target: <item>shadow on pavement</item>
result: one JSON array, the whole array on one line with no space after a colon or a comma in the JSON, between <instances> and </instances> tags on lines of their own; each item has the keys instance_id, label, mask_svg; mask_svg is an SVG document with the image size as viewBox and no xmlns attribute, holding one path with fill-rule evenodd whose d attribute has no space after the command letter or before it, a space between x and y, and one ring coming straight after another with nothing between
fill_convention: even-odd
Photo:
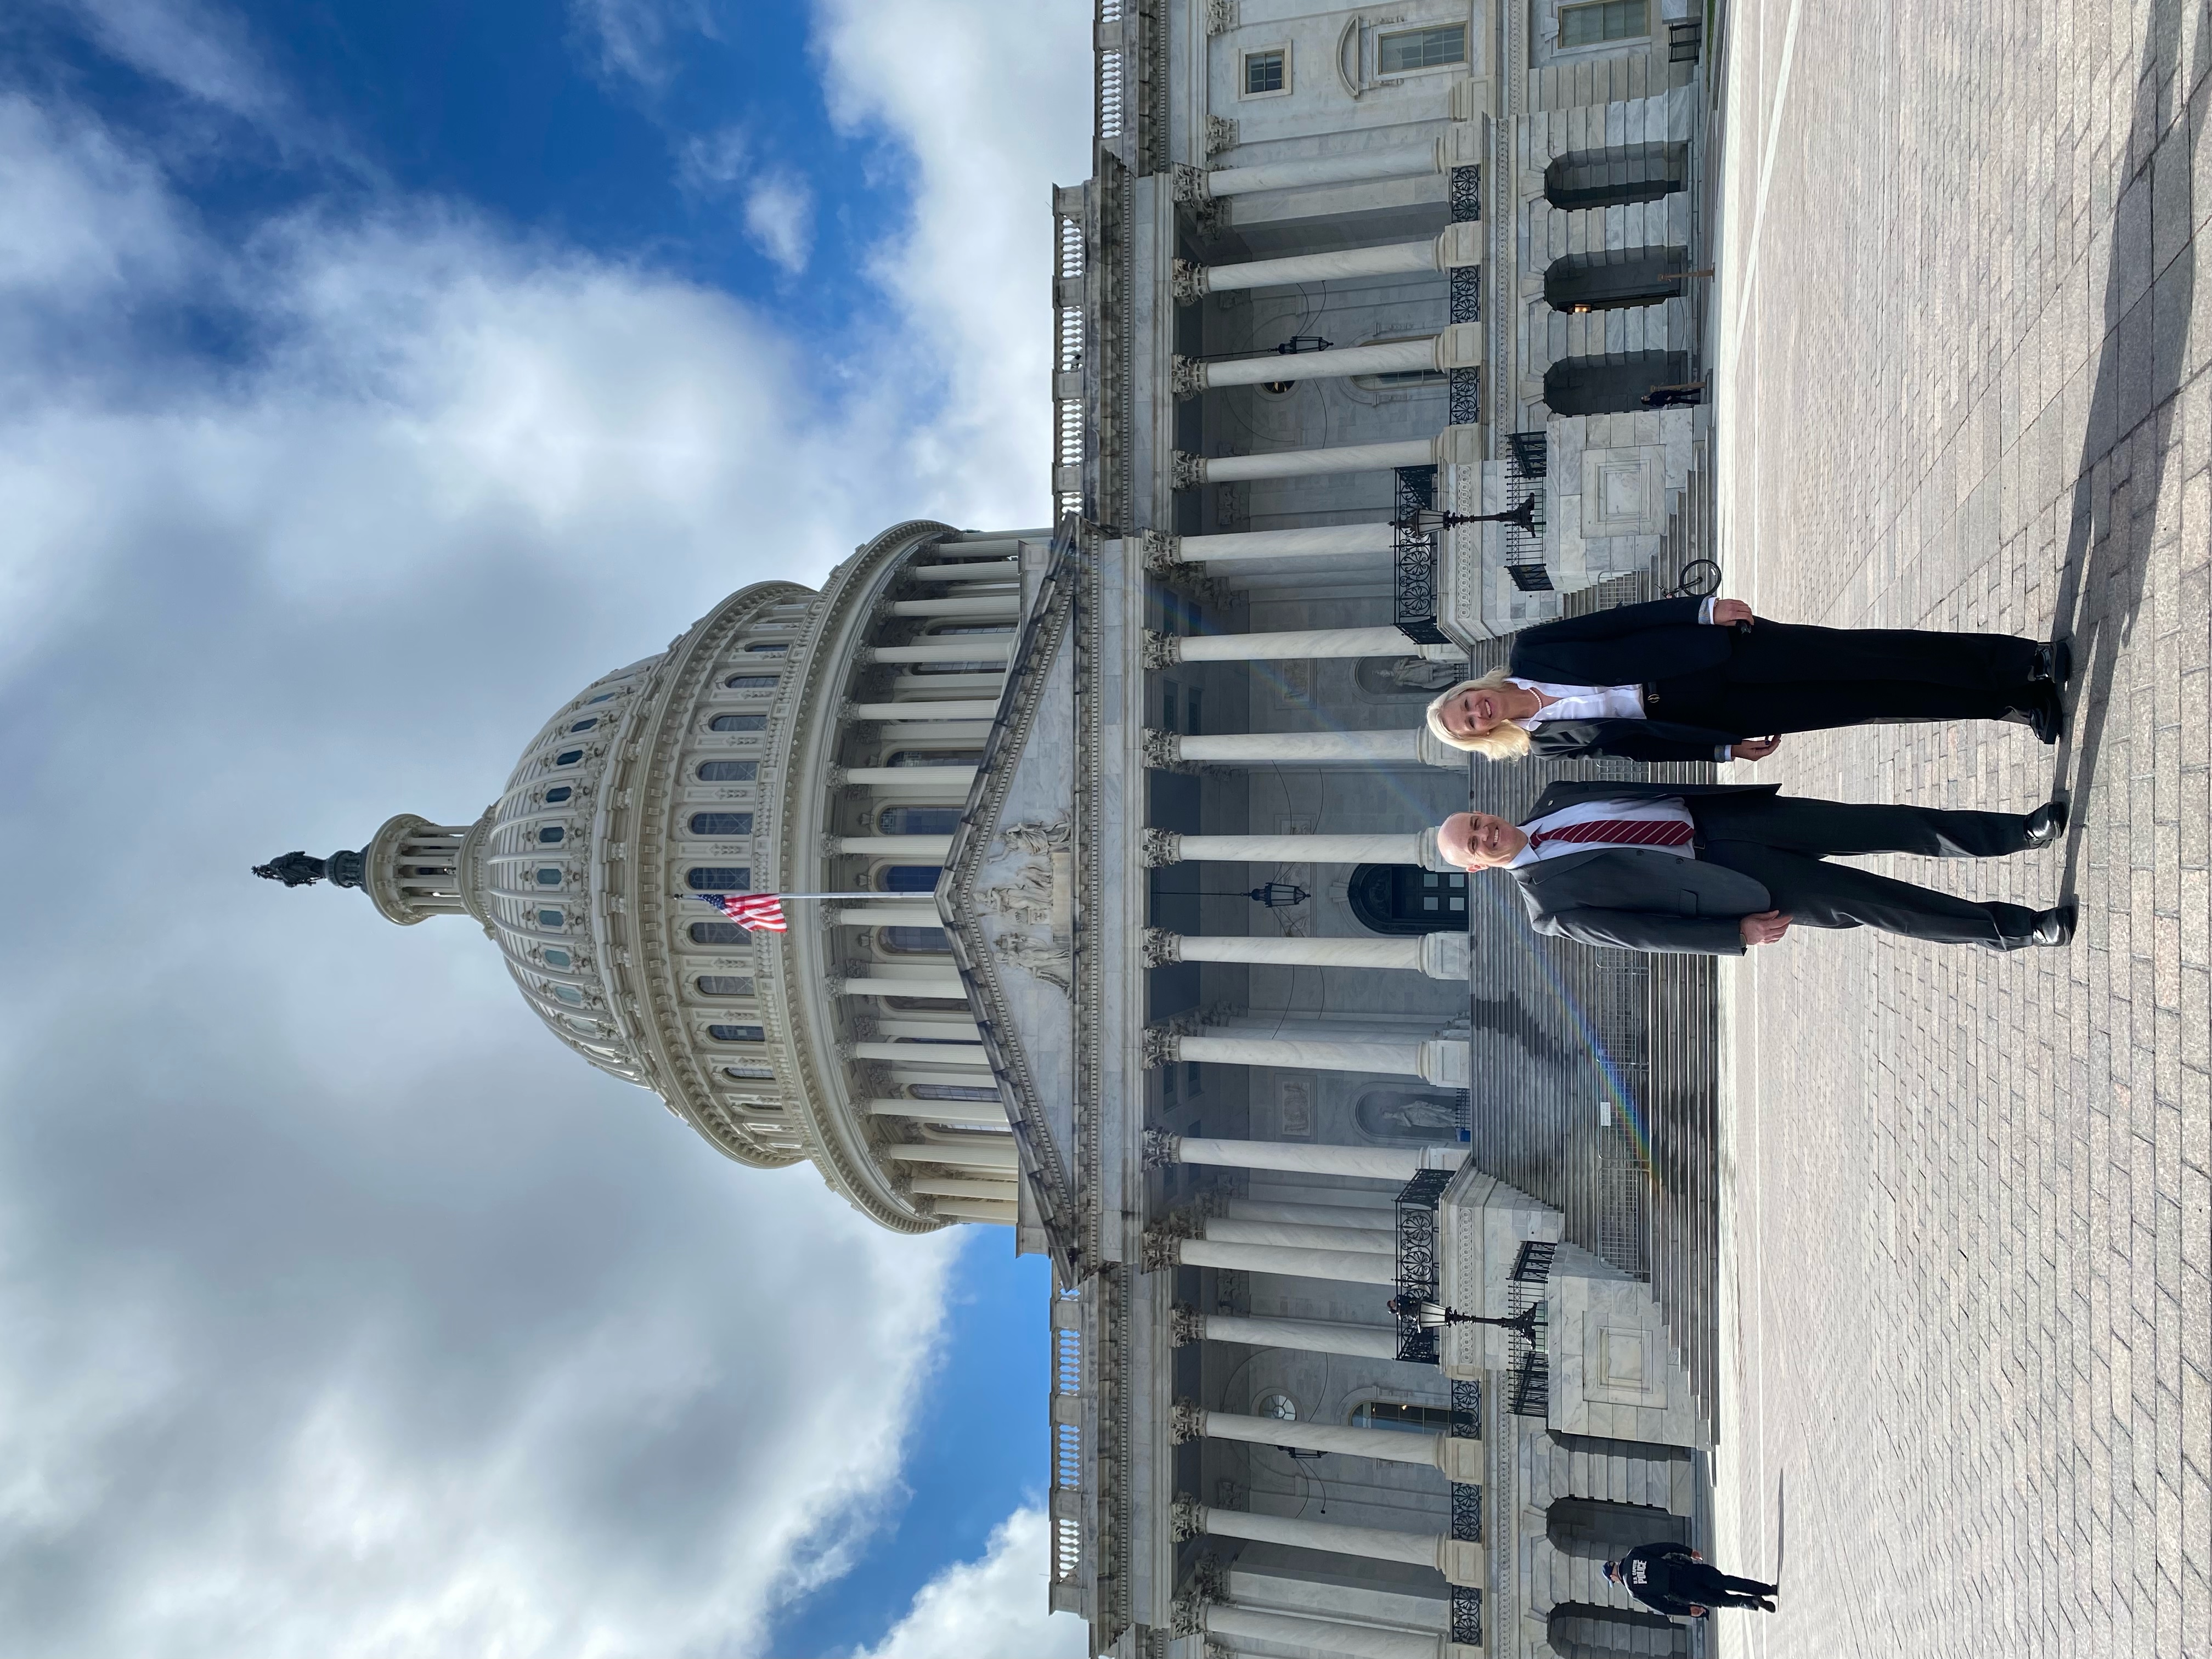
<instances>
[{"instance_id":1,"label":"shadow on pavement","mask_svg":"<svg viewBox=\"0 0 2212 1659\"><path fill-rule=\"evenodd\" d=\"M2152 0L2129 137L2126 181L2113 214L2105 301L2106 339L2098 362L2052 623L2053 639L2072 638L2076 675L2072 722L2055 756L2054 798L2087 796L2100 763L2116 668L2141 608L2149 562L2147 546L2163 479L2162 447L2130 441L2170 402L2183 377L2194 285L2193 222L2187 122L2167 132L2187 96L2179 76L2184 17L2196 11L2200 30L2212 30L2194 0ZM2061 902L2075 897L2085 825L2078 811L2068 829ZM2179 224L2180 243L2160 270L2158 252L2169 227ZM2163 147L2163 171L2154 164Z\"/></svg>"}]
</instances>

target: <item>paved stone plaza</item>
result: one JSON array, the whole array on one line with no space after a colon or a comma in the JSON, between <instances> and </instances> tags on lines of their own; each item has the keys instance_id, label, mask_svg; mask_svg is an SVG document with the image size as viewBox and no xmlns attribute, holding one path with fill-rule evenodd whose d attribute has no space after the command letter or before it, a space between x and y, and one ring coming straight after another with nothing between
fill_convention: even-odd
<instances>
[{"instance_id":1,"label":"paved stone plaza","mask_svg":"<svg viewBox=\"0 0 2212 1659\"><path fill-rule=\"evenodd\" d=\"M2198 229L2212 211L2212 21L2201 0L1905 0L1891 4L1737 0L1730 11L1717 348L1721 549L1730 592L1793 621L2071 633L2081 672L2070 740L2053 751L2019 727L1881 728L1794 738L1758 774L1798 793L2024 810L2057 789L2074 801L2065 848L1980 867L1884 860L1912 878L2039 905L2077 895L2083 922L2073 950L2002 956L1856 935L1796 936L1729 971L1724 1005L1729 1207L1717 1559L1747 1573L1782 1562L1783 1614L1721 1614L1718 1650L1786 1654L2212 1654L2212 1289L2209 1143L2208 550L2212 550L2212 271L2197 277Z\"/></svg>"}]
</instances>

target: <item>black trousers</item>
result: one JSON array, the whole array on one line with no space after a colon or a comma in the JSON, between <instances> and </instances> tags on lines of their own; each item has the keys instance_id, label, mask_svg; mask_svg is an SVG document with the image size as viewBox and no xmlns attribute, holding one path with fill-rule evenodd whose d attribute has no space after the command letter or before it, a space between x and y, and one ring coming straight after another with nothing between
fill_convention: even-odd
<instances>
[{"instance_id":1,"label":"black trousers","mask_svg":"<svg viewBox=\"0 0 2212 1659\"><path fill-rule=\"evenodd\" d=\"M1656 680L1647 688L1647 709L1651 717L1752 736L1820 729L1866 723L2003 718L2032 711L2050 693L2028 679L2038 642L2011 635L1883 629L1840 629L1760 621L1748 630L1733 630L1730 658L1717 667Z\"/></svg>"},{"instance_id":2,"label":"black trousers","mask_svg":"<svg viewBox=\"0 0 2212 1659\"><path fill-rule=\"evenodd\" d=\"M1675 1595L1706 1607L1754 1606L1778 1587L1755 1580L1730 1575L1705 1562L1681 1562L1674 1565L1669 1589Z\"/></svg>"},{"instance_id":3,"label":"black trousers","mask_svg":"<svg viewBox=\"0 0 2212 1659\"><path fill-rule=\"evenodd\" d=\"M2024 815L1899 805L1844 804L1806 798L1747 794L1687 797L1699 837L1698 857L1751 876L1769 889L1776 908L1806 927L1836 929L1863 926L1933 942L1977 943L2008 950L2028 944L2036 911L2016 904L1969 901L1850 866L1826 863L1827 857L1893 852L1944 858L1992 858L2025 850L2027 819Z\"/></svg>"}]
</instances>

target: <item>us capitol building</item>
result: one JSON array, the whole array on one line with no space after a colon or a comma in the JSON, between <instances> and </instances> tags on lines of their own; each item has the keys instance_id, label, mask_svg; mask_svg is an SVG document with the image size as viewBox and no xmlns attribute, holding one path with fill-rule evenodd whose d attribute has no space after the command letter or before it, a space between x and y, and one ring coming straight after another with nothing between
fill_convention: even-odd
<instances>
[{"instance_id":1,"label":"us capitol building","mask_svg":"<svg viewBox=\"0 0 2212 1659\"><path fill-rule=\"evenodd\" d=\"M532 738L499 798L471 823L395 817L358 851L279 860L270 873L358 888L393 923L465 916L491 937L532 1008L584 1060L653 1092L724 1157L756 1168L809 1161L845 1200L893 1231L982 1223L1052 1258L1052 1604L1089 1620L1094 1652L1143 1659L1688 1654L1692 1638L1605 1583L1600 1561L1655 1538L1708 1543L1712 1376L1711 1056L1711 986L1698 972L1531 938L1516 909L1441 863L1430 825L1470 802L1514 810L1559 766L1478 772L1422 729L1422 704L1528 621L1651 592L1703 550L1705 49L1686 0L1414 3L1370 16L1269 0L1098 0L1095 174L1054 194L1053 523L988 532L919 520L886 529L813 590L786 581L746 586L657 653L591 681ZM750 891L866 895L789 906L789 933L750 935L689 894ZM1387 1309L1400 1291L1499 1322L1426 1330Z\"/></svg>"}]
</instances>

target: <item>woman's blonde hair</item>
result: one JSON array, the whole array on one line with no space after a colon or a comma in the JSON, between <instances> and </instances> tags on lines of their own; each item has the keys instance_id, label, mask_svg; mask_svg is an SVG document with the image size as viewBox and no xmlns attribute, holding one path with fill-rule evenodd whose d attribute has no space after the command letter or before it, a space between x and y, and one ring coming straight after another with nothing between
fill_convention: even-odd
<instances>
[{"instance_id":1,"label":"woman's blonde hair","mask_svg":"<svg viewBox=\"0 0 2212 1659\"><path fill-rule=\"evenodd\" d=\"M1472 690L1498 690L1508 681L1508 671L1501 666L1476 678L1459 682L1439 695L1425 708L1427 727L1439 740L1456 749L1478 754L1492 762L1523 758L1530 750L1529 732L1511 720L1501 720L1486 733L1468 738L1448 730L1442 712L1448 703Z\"/></svg>"}]
</instances>

